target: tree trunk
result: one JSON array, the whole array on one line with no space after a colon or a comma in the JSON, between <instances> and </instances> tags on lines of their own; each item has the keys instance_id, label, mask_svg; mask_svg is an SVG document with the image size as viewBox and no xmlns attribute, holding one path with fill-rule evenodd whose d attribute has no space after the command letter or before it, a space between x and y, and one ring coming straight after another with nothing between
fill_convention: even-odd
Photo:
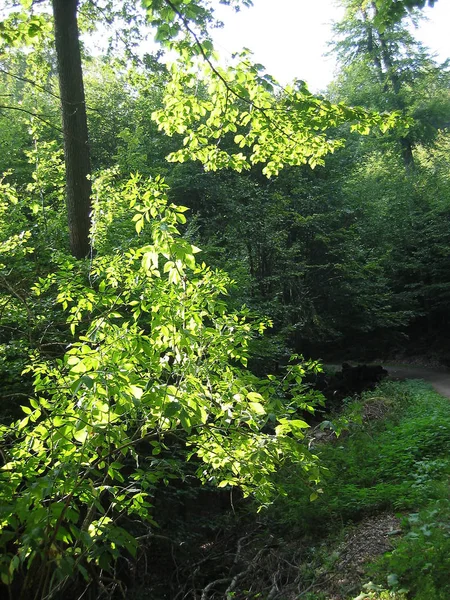
<instances>
[{"instance_id":1,"label":"tree trunk","mask_svg":"<svg viewBox=\"0 0 450 600\"><path fill-rule=\"evenodd\" d=\"M411 139L407 136L400 138L400 143L403 161L406 171L410 172L415 170L415 164L413 152L413 145L410 140Z\"/></svg>"},{"instance_id":2,"label":"tree trunk","mask_svg":"<svg viewBox=\"0 0 450 600\"><path fill-rule=\"evenodd\" d=\"M91 210L91 182L89 177L91 172L85 99L77 18L78 0L52 0L55 36L55 45L57 57L63 131L66 173L66 198L71 254L77 258L84 258L89 254L90 248L89 234L91 222L90 216Z\"/></svg>"}]
</instances>

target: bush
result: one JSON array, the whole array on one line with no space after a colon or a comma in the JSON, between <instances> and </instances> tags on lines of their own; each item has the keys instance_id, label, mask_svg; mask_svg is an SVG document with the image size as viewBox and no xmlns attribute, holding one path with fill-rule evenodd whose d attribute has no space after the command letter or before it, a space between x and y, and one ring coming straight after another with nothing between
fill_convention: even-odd
<instances>
[{"instance_id":1,"label":"bush","mask_svg":"<svg viewBox=\"0 0 450 600\"><path fill-rule=\"evenodd\" d=\"M121 188L135 215L133 219L138 234L146 226L150 231L147 245L94 257L86 263L65 256L57 271L39 279L32 291L38 299L50 291L65 311L73 340L64 354L52 359L34 355L25 369L34 379L34 396L22 406L23 417L11 426L0 426L3 465L0 470L0 577L10 596L54 597L78 579L84 585L104 576L110 579L122 554L135 556L138 548L132 525L138 521L145 531L142 537L151 536L158 517L155 507L156 491L173 479L192 477L192 469L199 481L221 488L237 486L264 504L277 490L271 474L287 460L297 462L303 478L313 489L320 475L316 458L302 442L307 424L296 417L296 411L310 407L301 382L304 368L294 364L282 382L273 377L260 380L246 369L249 341L266 327L245 311L229 312L224 300L230 281L226 275L197 262L194 255L200 251L179 235L178 226L185 223L184 208L169 204L166 185L159 179L144 184L137 175ZM107 222L101 231L106 235L115 222ZM289 406L284 405L284 390L289 390ZM265 434L269 418L274 431ZM186 463L191 457L194 468L186 469Z\"/></svg>"},{"instance_id":2,"label":"bush","mask_svg":"<svg viewBox=\"0 0 450 600\"><path fill-rule=\"evenodd\" d=\"M409 381L395 383L387 382L381 385L376 392L377 402L384 401L389 410L386 419L362 424L360 420L353 421L344 437L332 443L319 444L315 449L326 472L322 492L314 504L309 502L308 490L299 484L297 475L291 467L277 476L282 479L286 494L273 508L273 517L282 527L295 528L299 533L311 530L326 533L338 523L358 520L363 517L384 510L410 510L442 495L442 483L450 472L450 461L446 452L450 445L450 416L448 412L448 400L440 396L423 382ZM367 393L359 401L351 403L347 409L354 415L363 414L365 403L373 401L374 393Z\"/></svg>"},{"instance_id":3,"label":"bush","mask_svg":"<svg viewBox=\"0 0 450 600\"><path fill-rule=\"evenodd\" d=\"M425 509L417 513L413 513L405 517L403 525L406 533L399 541L396 548L391 552L383 556L372 568L372 573L378 578L385 576L398 587L409 589L409 596L415 600L448 600L450 596L450 501L446 498L432 503Z\"/></svg>"}]
</instances>

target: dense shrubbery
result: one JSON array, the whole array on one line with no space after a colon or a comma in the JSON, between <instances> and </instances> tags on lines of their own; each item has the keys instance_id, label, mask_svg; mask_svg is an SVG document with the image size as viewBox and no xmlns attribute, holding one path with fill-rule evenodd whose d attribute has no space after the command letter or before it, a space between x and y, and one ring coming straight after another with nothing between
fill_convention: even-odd
<instances>
[{"instance_id":1,"label":"dense shrubbery","mask_svg":"<svg viewBox=\"0 0 450 600\"><path fill-rule=\"evenodd\" d=\"M314 410L315 397L307 398L302 381L305 370L299 363L290 366L282 380L272 376L261 380L246 369L249 342L254 335L261 335L267 326L247 311L228 312L224 301L230 281L226 275L195 261L199 249L180 237L178 228L185 223L184 208L168 203L166 184L159 179L145 183L136 175L115 193L108 178L108 206L99 199L94 217L100 252L84 263L60 253L55 270L40 278L28 292L30 298L53 300L65 310L66 332L74 341L55 359L40 355L37 346L23 372L33 375L34 393L22 407L24 418L0 429L3 441L1 479L1 578L11 594L26 597L32 588L39 597L54 597L79 577L91 582L93 572L111 573L122 551L135 555L139 544L129 532L136 517L149 537L159 516L152 503L159 487L172 479L196 476L200 481L221 488L239 486L245 495L252 493L262 504L269 501L278 488L269 476L285 461L296 462L313 490L320 477L315 457L301 441L308 426L298 415L300 410ZM132 241L121 217L116 223L110 216L118 213L117 199L132 208L134 225L141 237ZM118 224L118 235L112 236L120 245L111 251L108 230ZM24 235L22 253L32 254ZM192 458L195 470L186 472L186 461Z\"/></svg>"},{"instance_id":2,"label":"dense shrubbery","mask_svg":"<svg viewBox=\"0 0 450 600\"><path fill-rule=\"evenodd\" d=\"M417 600L427 600L432 598L438 600L446 600L450 595L450 585L448 575L450 568L450 509L449 500L445 496L445 490L441 489L441 498L432 502L418 512L409 514L404 517L403 525L404 535L396 544L394 550L382 557L372 569L378 578L384 573L387 581L391 581L394 589L401 587L408 589L408 596Z\"/></svg>"},{"instance_id":3,"label":"dense shrubbery","mask_svg":"<svg viewBox=\"0 0 450 600\"><path fill-rule=\"evenodd\" d=\"M348 524L383 511L406 515L404 519L405 532L395 543L395 548L368 572L376 582L372 592L360 598L403 598L403 594L393 591L405 588L409 590L412 598L446 598L448 594L448 581L445 577L448 567L446 555L449 546L448 523L448 488L450 477L450 462L447 451L450 444L450 422L447 399L432 391L428 385L420 382L385 383L374 393L367 392L362 399L349 405L345 412L350 420L348 432L333 442L324 443L319 441L315 449L324 467L328 472L324 479L323 492L313 504L308 503L306 494L296 480L295 471L288 469L280 475L288 495L277 501L270 511L271 517L278 524L283 536L288 531L317 540L333 537L340 529L340 524ZM363 417L374 403L385 408L380 413L382 418L367 422ZM325 549L319 556L311 559L317 567L329 557L333 542L327 541ZM387 586L387 580L392 584L393 593L374 591ZM317 600L328 596L318 594Z\"/></svg>"},{"instance_id":4,"label":"dense shrubbery","mask_svg":"<svg viewBox=\"0 0 450 600\"><path fill-rule=\"evenodd\" d=\"M349 404L350 430L332 444L313 446L328 473L325 477L324 492L313 505L309 506L293 479L286 500L279 502L280 518L291 526L296 522L300 530L313 522L313 527L328 529L331 520L344 522L383 510L404 510L423 505L427 499L440 496L442 492L441 481L445 482L449 474L450 464L445 453L450 443L450 421L448 415L448 400L435 393L425 384L415 382L399 384L387 382L381 385L375 393L365 393L362 403ZM387 407L387 419L364 422L365 406L370 406L373 402L382 403Z\"/></svg>"}]
</instances>

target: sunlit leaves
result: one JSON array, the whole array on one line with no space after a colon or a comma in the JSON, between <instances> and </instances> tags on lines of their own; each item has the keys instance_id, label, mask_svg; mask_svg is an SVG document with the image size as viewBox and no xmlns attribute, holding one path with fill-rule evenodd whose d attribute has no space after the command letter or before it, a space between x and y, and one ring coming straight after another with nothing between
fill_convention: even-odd
<instances>
[{"instance_id":1,"label":"sunlit leaves","mask_svg":"<svg viewBox=\"0 0 450 600\"><path fill-rule=\"evenodd\" d=\"M52 28L48 15L42 14L34 14L30 15L26 13L20 13L16 12L10 14L7 18L0 22L0 52L4 50L4 47L17 47L30 45L34 43L36 39L44 37L50 33Z\"/></svg>"},{"instance_id":2,"label":"sunlit leaves","mask_svg":"<svg viewBox=\"0 0 450 600\"><path fill-rule=\"evenodd\" d=\"M0 567L4 580L14 577L16 570L15 556L58 556L58 574L79 572L84 578L89 561L107 570L123 548L134 554L137 545L124 528L116 526L116 519L126 512L153 524L151 498L156 485L183 472L183 462L170 459L172 443L182 443L198 466L198 479L224 486L240 486L246 494L254 494L262 503L268 502L277 488L271 476L285 460L296 462L307 481L318 480L316 460L302 443L304 423L294 418L297 408L308 403L301 395L302 369L292 367L281 384L271 379L260 381L246 369L250 340L267 326L245 311L241 314L229 313L223 300L230 282L226 274L215 272L195 259L201 251L179 235L186 209L171 205L163 179L144 181L136 175L120 188L125 200L142 220L144 229L138 232L145 243L120 254L93 257L88 267L69 258L60 261L59 271L36 284L36 295L56 285L58 302L63 305L75 337L63 357L50 362L36 359L26 370L34 374L35 397L23 405L23 417L11 428L1 429L5 460L0 470L1 531L0 542L5 548L13 527L17 554L11 552ZM98 213L98 232L103 227Z\"/></svg>"},{"instance_id":3,"label":"sunlit leaves","mask_svg":"<svg viewBox=\"0 0 450 600\"><path fill-rule=\"evenodd\" d=\"M209 37L208 29L217 24L212 6L209 2L185 0L143 0L142 4L145 10L148 22L156 29L155 40L168 47L181 46L189 48L191 52L197 52L209 56L213 51L213 46ZM233 5L237 9L241 6L247 6L251 4L250 0L222 0L221 4ZM182 35L189 31L192 36L191 40L182 39Z\"/></svg>"},{"instance_id":4,"label":"sunlit leaves","mask_svg":"<svg viewBox=\"0 0 450 600\"><path fill-rule=\"evenodd\" d=\"M206 169L213 170L228 168L241 171L259 163L263 165L263 172L268 176L276 175L285 165L309 164L313 169L316 165L323 164L325 156L343 144L343 139L329 133L344 123L350 123L355 131L366 134L373 128L381 127L384 131L396 124L396 114L388 117L339 104L334 104L309 92L303 81L277 92L277 84L271 77L260 72L260 66L252 65L247 54L243 53L235 65L223 68L209 60L196 60L185 53L171 69L172 78L166 89L164 108L152 114L160 128L169 135L182 134L184 146L167 157L170 161L181 162L191 159L200 160Z\"/></svg>"},{"instance_id":5,"label":"sunlit leaves","mask_svg":"<svg viewBox=\"0 0 450 600\"><path fill-rule=\"evenodd\" d=\"M375 23L381 30L388 25L398 22L410 12L416 9L423 9L427 4L432 8L437 0L375 0L377 11L375 18Z\"/></svg>"}]
</instances>

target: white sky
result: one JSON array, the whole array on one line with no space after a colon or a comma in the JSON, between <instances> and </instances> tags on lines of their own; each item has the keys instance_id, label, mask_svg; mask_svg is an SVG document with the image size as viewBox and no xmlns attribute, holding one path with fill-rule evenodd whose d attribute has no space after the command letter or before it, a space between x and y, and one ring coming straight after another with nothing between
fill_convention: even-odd
<instances>
[{"instance_id":1,"label":"white sky","mask_svg":"<svg viewBox=\"0 0 450 600\"><path fill-rule=\"evenodd\" d=\"M327 43L331 38L331 23L340 19L343 14L343 9L337 6L336 0L254 0L254 6L236 13L222 6L216 13L226 26L215 32L214 37L216 48L225 59L232 53L246 47L253 51L255 61L264 65L269 73L284 84L296 78L305 80L312 91L324 90L333 77L335 63L333 58L322 56L328 51ZM414 35L434 52L438 53L438 59L442 61L450 57L450 2L446 0L438 0L433 9L426 8L423 12L430 18L429 22L423 22Z\"/></svg>"}]
</instances>

